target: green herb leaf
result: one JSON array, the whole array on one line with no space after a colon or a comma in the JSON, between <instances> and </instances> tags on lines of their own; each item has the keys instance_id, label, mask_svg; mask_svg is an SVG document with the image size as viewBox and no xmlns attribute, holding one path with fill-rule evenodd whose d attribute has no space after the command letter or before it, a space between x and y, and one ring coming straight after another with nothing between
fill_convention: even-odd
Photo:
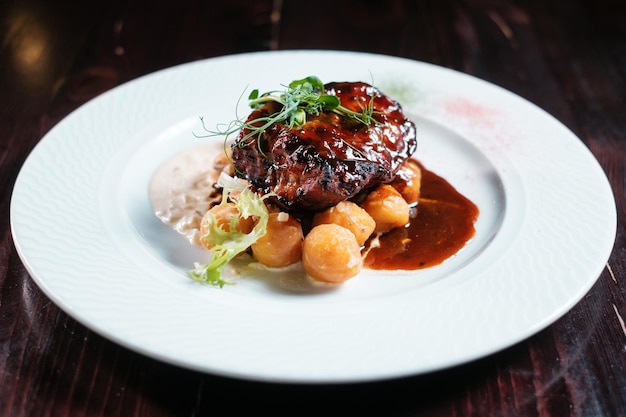
<instances>
[{"instance_id":1,"label":"green herb leaf","mask_svg":"<svg viewBox=\"0 0 626 417\"><path fill-rule=\"evenodd\" d=\"M312 90L323 90L324 85L322 81L318 77L314 76L309 76L300 80L295 80L290 83L289 86L290 89L295 89L299 87L305 86L306 84L310 85Z\"/></svg>"},{"instance_id":2,"label":"green herb leaf","mask_svg":"<svg viewBox=\"0 0 626 417\"><path fill-rule=\"evenodd\" d=\"M325 110L329 110L328 111L336 109L340 104L340 101L338 97L333 95L328 95L324 94L326 95L321 95L318 101L323 104Z\"/></svg>"}]
</instances>

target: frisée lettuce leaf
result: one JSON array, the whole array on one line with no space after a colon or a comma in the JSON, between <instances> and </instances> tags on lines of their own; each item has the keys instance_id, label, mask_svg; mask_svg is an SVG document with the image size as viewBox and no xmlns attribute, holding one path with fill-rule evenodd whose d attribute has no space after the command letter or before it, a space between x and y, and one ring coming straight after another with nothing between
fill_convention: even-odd
<instances>
[{"instance_id":1,"label":"fris\u00e9e lettuce leaf","mask_svg":"<svg viewBox=\"0 0 626 417\"><path fill-rule=\"evenodd\" d=\"M216 184L224 189L221 204L226 204L230 201L234 202L237 213L230 219L228 228L224 228L218 224L216 217L210 212L206 216L206 235L202 237L206 239L211 243L211 260L207 263L196 262L193 269L189 271L192 278L197 281L221 287L233 283L222 278L222 268L235 257L246 250L255 242L266 233L269 214L264 200L272 194L260 196L250 190L248 186L224 173L221 173ZM246 219L253 216L258 220L250 233L245 233L237 230L237 225L241 219Z\"/></svg>"}]
</instances>

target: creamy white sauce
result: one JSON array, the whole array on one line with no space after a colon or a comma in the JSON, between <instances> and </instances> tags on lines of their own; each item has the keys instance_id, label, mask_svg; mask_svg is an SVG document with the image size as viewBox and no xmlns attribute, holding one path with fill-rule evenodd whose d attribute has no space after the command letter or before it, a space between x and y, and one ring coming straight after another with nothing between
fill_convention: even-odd
<instances>
[{"instance_id":1,"label":"creamy white sauce","mask_svg":"<svg viewBox=\"0 0 626 417\"><path fill-rule=\"evenodd\" d=\"M199 245L201 219L210 207L220 202L222 196L214 186L221 171L230 167L221 147L203 145L181 152L165 162L155 171L149 185L149 197L154 212L159 219L187 238L191 244Z\"/></svg>"}]
</instances>

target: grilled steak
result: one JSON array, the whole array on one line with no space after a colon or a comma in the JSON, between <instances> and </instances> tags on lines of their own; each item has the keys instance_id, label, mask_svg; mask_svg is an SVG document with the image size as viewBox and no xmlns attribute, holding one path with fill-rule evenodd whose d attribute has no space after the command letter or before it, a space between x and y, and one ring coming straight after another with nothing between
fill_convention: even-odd
<instances>
[{"instance_id":1,"label":"grilled steak","mask_svg":"<svg viewBox=\"0 0 626 417\"><path fill-rule=\"evenodd\" d=\"M244 138L250 131L243 128L231 149L236 174L248 180L254 189L262 193L275 192L277 202L287 211L294 212L323 210L380 184L392 181L401 165L412 155L417 146L415 124L405 117L399 104L372 86L359 82L340 82L325 84L325 93L337 96L344 107L357 112L368 106L373 98L373 120L368 126L350 117L330 112L323 112L317 115L309 115L305 124L292 128L276 123L252 138ZM269 101L251 112L247 120L252 121L272 115L281 110L282 104Z\"/></svg>"}]
</instances>

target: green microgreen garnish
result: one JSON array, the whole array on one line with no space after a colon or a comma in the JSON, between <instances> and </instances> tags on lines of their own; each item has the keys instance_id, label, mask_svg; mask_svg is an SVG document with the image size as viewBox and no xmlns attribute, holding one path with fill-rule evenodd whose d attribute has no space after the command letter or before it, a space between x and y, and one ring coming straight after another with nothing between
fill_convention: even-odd
<instances>
[{"instance_id":1,"label":"green microgreen garnish","mask_svg":"<svg viewBox=\"0 0 626 417\"><path fill-rule=\"evenodd\" d=\"M376 121L373 116L374 110L373 105L374 97L372 96L367 106L364 106L361 112L355 112L343 106L337 96L325 94L323 82L317 76L311 76L298 80L292 81L284 92L272 91L260 94L258 89L254 89L248 96L250 108L255 109L269 102L275 102L281 105L281 110L267 116L245 121L239 118L227 125L218 127L218 132L207 129L202 118L203 127L211 135L222 135L227 137L241 129L249 130L239 143L244 144L249 140L259 136L267 129L277 123L285 125L290 128L300 126L306 123L308 115L318 115L323 112L332 112L341 116L349 118L367 126Z\"/></svg>"}]
</instances>

